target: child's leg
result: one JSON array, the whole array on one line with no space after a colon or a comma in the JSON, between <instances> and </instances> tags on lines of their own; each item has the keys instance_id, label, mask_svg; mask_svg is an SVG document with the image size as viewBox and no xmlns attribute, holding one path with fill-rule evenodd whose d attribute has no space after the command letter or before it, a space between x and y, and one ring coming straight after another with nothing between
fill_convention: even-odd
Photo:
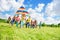
<instances>
[{"instance_id":1,"label":"child's leg","mask_svg":"<svg viewBox=\"0 0 60 40\"><path fill-rule=\"evenodd\" d=\"M12 25L13 27L14 22L13 20Z\"/></svg>"},{"instance_id":2,"label":"child's leg","mask_svg":"<svg viewBox=\"0 0 60 40\"><path fill-rule=\"evenodd\" d=\"M20 21L20 29L21 27L21 22L23 21Z\"/></svg>"},{"instance_id":3,"label":"child's leg","mask_svg":"<svg viewBox=\"0 0 60 40\"><path fill-rule=\"evenodd\" d=\"M21 22L20 24L20 29L21 27Z\"/></svg>"},{"instance_id":4,"label":"child's leg","mask_svg":"<svg viewBox=\"0 0 60 40\"><path fill-rule=\"evenodd\" d=\"M35 23L35 28L37 28L37 25Z\"/></svg>"},{"instance_id":5,"label":"child's leg","mask_svg":"<svg viewBox=\"0 0 60 40\"><path fill-rule=\"evenodd\" d=\"M20 27L21 29L23 26L23 24L21 24Z\"/></svg>"},{"instance_id":6,"label":"child's leg","mask_svg":"<svg viewBox=\"0 0 60 40\"><path fill-rule=\"evenodd\" d=\"M32 28L32 24L31 23L30 28Z\"/></svg>"},{"instance_id":7,"label":"child's leg","mask_svg":"<svg viewBox=\"0 0 60 40\"><path fill-rule=\"evenodd\" d=\"M40 23L39 28L41 28L41 24Z\"/></svg>"},{"instance_id":8,"label":"child's leg","mask_svg":"<svg viewBox=\"0 0 60 40\"><path fill-rule=\"evenodd\" d=\"M11 21L9 21L9 26L11 23Z\"/></svg>"},{"instance_id":9,"label":"child's leg","mask_svg":"<svg viewBox=\"0 0 60 40\"><path fill-rule=\"evenodd\" d=\"M28 22L28 27L29 29L30 25Z\"/></svg>"},{"instance_id":10,"label":"child's leg","mask_svg":"<svg viewBox=\"0 0 60 40\"><path fill-rule=\"evenodd\" d=\"M18 27L18 22L16 22L16 27Z\"/></svg>"},{"instance_id":11,"label":"child's leg","mask_svg":"<svg viewBox=\"0 0 60 40\"><path fill-rule=\"evenodd\" d=\"M27 29L27 23L25 24L26 26Z\"/></svg>"},{"instance_id":12,"label":"child's leg","mask_svg":"<svg viewBox=\"0 0 60 40\"><path fill-rule=\"evenodd\" d=\"M20 27L21 29L21 25L20 23Z\"/></svg>"},{"instance_id":13,"label":"child's leg","mask_svg":"<svg viewBox=\"0 0 60 40\"><path fill-rule=\"evenodd\" d=\"M24 28L24 21L22 27Z\"/></svg>"},{"instance_id":14,"label":"child's leg","mask_svg":"<svg viewBox=\"0 0 60 40\"><path fill-rule=\"evenodd\" d=\"M35 27L34 23L33 25L33 29Z\"/></svg>"},{"instance_id":15,"label":"child's leg","mask_svg":"<svg viewBox=\"0 0 60 40\"><path fill-rule=\"evenodd\" d=\"M23 27L23 22L21 21L20 29L21 28Z\"/></svg>"},{"instance_id":16,"label":"child's leg","mask_svg":"<svg viewBox=\"0 0 60 40\"><path fill-rule=\"evenodd\" d=\"M11 20L11 24L13 27L13 22Z\"/></svg>"}]
</instances>

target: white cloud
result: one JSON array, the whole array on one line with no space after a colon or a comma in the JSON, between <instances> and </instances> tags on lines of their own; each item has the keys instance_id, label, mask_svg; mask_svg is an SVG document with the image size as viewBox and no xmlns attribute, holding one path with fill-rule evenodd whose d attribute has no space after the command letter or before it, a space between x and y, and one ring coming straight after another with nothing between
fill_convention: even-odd
<instances>
[{"instance_id":1,"label":"white cloud","mask_svg":"<svg viewBox=\"0 0 60 40\"><path fill-rule=\"evenodd\" d=\"M60 15L60 0L53 0L53 2L49 3L46 7L46 11L44 12L46 12L48 16L54 16L59 15L60 17L59 13Z\"/></svg>"},{"instance_id":2,"label":"white cloud","mask_svg":"<svg viewBox=\"0 0 60 40\"><path fill-rule=\"evenodd\" d=\"M50 3L46 6L45 14L46 12L47 16L50 16L51 17L56 15L53 10L53 3L54 2Z\"/></svg>"},{"instance_id":3,"label":"white cloud","mask_svg":"<svg viewBox=\"0 0 60 40\"><path fill-rule=\"evenodd\" d=\"M38 4L38 7L34 8L37 10L35 11L41 12L43 8L45 5L43 4Z\"/></svg>"},{"instance_id":4,"label":"white cloud","mask_svg":"<svg viewBox=\"0 0 60 40\"><path fill-rule=\"evenodd\" d=\"M56 20L53 20L55 19L51 17L47 17L47 19L45 21L46 24L52 24L56 23Z\"/></svg>"},{"instance_id":5,"label":"white cloud","mask_svg":"<svg viewBox=\"0 0 60 40\"><path fill-rule=\"evenodd\" d=\"M14 10L21 6L22 5L23 5L24 0L18 0L18 2L17 2L14 0L0 0L0 11L9 11L11 7L12 8L14 9Z\"/></svg>"},{"instance_id":6,"label":"white cloud","mask_svg":"<svg viewBox=\"0 0 60 40\"><path fill-rule=\"evenodd\" d=\"M6 13L4 16L1 12L0 14L0 18L4 19L8 19L9 16L13 16Z\"/></svg>"},{"instance_id":7,"label":"white cloud","mask_svg":"<svg viewBox=\"0 0 60 40\"><path fill-rule=\"evenodd\" d=\"M55 18L52 17L56 16L60 16L60 0L54 0L46 6L45 14L48 16L46 20L45 19L45 23L51 24L54 23L55 24L60 23L60 20L58 20Z\"/></svg>"},{"instance_id":8,"label":"white cloud","mask_svg":"<svg viewBox=\"0 0 60 40\"><path fill-rule=\"evenodd\" d=\"M44 22L47 24L56 24L60 23L60 20L55 20L55 19L51 17L47 17L47 18Z\"/></svg>"},{"instance_id":9,"label":"white cloud","mask_svg":"<svg viewBox=\"0 0 60 40\"><path fill-rule=\"evenodd\" d=\"M11 16L12 15L6 14L5 15L7 19L10 15Z\"/></svg>"},{"instance_id":10,"label":"white cloud","mask_svg":"<svg viewBox=\"0 0 60 40\"><path fill-rule=\"evenodd\" d=\"M36 10L35 10L31 8L30 9L29 7L28 12L32 14L32 13L36 13Z\"/></svg>"},{"instance_id":11,"label":"white cloud","mask_svg":"<svg viewBox=\"0 0 60 40\"><path fill-rule=\"evenodd\" d=\"M55 10L56 15L59 15L60 17L60 0L54 0L54 4L55 4L53 7L54 12Z\"/></svg>"}]
</instances>

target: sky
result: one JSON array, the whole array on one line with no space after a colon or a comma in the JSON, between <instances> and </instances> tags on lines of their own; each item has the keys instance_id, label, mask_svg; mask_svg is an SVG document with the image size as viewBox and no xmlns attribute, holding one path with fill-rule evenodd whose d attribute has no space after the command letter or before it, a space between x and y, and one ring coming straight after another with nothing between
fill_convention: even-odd
<instances>
[{"instance_id":1,"label":"sky","mask_svg":"<svg viewBox=\"0 0 60 40\"><path fill-rule=\"evenodd\" d=\"M19 7L24 6L26 9L30 14L31 18L35 19L39 22L38 23L41 21L46 23L47 24L56 24L60 23L60 0L0 0L0 18L5 19L6 19L10 16L13 17L18 9Z\"/></svg>"}]
</instances>

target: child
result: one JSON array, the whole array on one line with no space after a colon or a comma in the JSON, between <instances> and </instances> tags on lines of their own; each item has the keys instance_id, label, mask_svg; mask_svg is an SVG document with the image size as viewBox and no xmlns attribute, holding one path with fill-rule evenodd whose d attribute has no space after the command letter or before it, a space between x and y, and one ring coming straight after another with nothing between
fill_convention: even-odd
<instances>
[{"instance_id":1,"label":"child","mask_svg":"<svg viewBox=\"0 0 60 40\"><path fill-rule=\"evenodd\" d=\"M9 17L7 23L11 24L10 23L11 21L11 17Z\"/></svg>"},{"instance_id":2,"label":"child","mask_svg":"<svg viewBox=\"0 0 60 40\"><path fill-rule=\"evenodd\" d=\"M31 28L34 28L34 22L35 21L31 20Z\"/></svg>"},{"instance_id":3,"label":"child","mask_svg":"<svg viewBox=\"0 0 60 40\"><path fill-rule=\"evenodd\" d=\"M39 27L40 29L42 24L40 20Z\"/></svg>"},{"instance_id":4,"label":"child","mask_svg":"<svg viewBox=\"0 0 60 40\"><path fill-rule=\"evenodd\" d=\"M12 27L15 21L15 16L14 16L11 21L11 22Z\"/></svg>"},{"instance_id":5,"label":"child","mask_svg":"<svg viewBox=\"0 0 60 40\"><path fill-rule=\"evenodd\" d=\"M24 20L21 20L20 24L20 28L24 27Z\"/></svg>"},{"instance_id":6,"label":"child","mask_svg":"<svg viewBox=\"0 0 60 40\"><path fill-rule=\"evenodd\" d=\"M37 28L37 21L35 19L34 24L35 28Z\"/></svg>"},{"instance_id":7,"label":"child","mask_svg":"<svg viewBox=\"0 0 60 40\"><path fill-rule=\"evenodd\" d=\"M29 28L31 22L31 18L29 17L26 21L26 29L28 27Z\"/></svg>"},{"instance_id":8,"label":"child","mask_svg":"<svg viewBox=\"0 0 60 40\"><path fill-rule=\"evenodd\" d=\"M18 15L15 20L16 20L16 26L17 28L20 20L19 16Z\"/></svg>"}]
</instances>

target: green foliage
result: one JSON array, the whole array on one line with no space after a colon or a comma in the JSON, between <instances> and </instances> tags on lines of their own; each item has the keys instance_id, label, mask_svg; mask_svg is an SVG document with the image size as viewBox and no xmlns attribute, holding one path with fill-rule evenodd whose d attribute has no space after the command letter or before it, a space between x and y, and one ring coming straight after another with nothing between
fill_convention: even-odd
<instances>
[{"instance_id":1,"label":"green foliage","mask_svg":"<svg viewBox=\"0 0 60 40\"><path fill-rule=\"evenodd\" d=\"M45 22L44 24L43 22L42 26L46 26Z\"/></svg>"},{"instance_id":2,"label":"green foliage","mask_svg":"<svg viewBox=\"0 0 60 40\"><path fill-rule=\"evenodd\" d=\"M56 24L47 24L48 27L58 27L58 25Z\"/></svg>"},{"instance_id":3,"label":"green foliage","mask_svg":"<svg viewBox=\"0 0 60 40\"><path fill-rule=\"evenodd\" d=\"M51 27L57 27L57 25L51 24Z\"/></svg>"},{"instance_id":4,"label":"green foliage","mask_svg":"<svg viewBox=\"0 0 60 40\"><path fill-rule=\"evenodd\" d=\"M0 22L6 23L7 20L3 19L0 19Z\"/></svg>"},{"instance_id":5,"label":"green foliage","mask_svg":"<svg viewBox=\"0 0 60 40\"><path fill-rule=\"evenodd\" d=\"M60 27L60 23L59 22L58 27Z\"/></svg>"}]
</instances>

